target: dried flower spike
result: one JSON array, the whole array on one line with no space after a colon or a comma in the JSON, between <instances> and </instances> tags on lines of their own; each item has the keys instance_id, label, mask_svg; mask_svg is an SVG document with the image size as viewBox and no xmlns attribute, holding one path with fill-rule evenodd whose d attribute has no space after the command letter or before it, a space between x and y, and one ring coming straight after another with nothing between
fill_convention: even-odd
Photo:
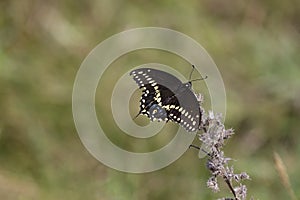
<instances>
[{"instance_id":1,"label":"dried flower spike","mask_svg":"<svg viewBox=\"0 0 300 200\"><path fill-rule=\"evenodd\" d=\"M231 158L225 157L224 153L222 149L225 144L226 140L230 138L234 133L233 129L226 129L223 123L221 114L215 115L211 110L207 115L203 110L202 127L203 133L199 135L199 139L202 143L202 147L197 147L193 145L190 146L199 149L199 159L208 156L206 165L208 169L212 175L207 182L207 186L214 192L219 192L220 190L218 184L218 177L224 180L233 194L234 198L220 198L223 200L235 199L236 200L245 200L247 195L247 187L240 182L246 179L251 179L247 173L243 172L239 174L235 174L233 166L229 166L228 162L232 160ZM233 180L238 186L234 187Z\"/></svg>"}]
</instances>

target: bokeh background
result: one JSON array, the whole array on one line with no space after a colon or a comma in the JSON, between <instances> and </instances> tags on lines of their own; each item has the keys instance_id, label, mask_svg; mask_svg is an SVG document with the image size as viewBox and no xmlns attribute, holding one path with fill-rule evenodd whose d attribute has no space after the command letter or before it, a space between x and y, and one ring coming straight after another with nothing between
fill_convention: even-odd
<instances>
[{"instance_id":1,"label":"bokeh background","mask_svg":"<svg viewBox=\"0 0 300 200\"><path fill-rule=\"evenodd\" d=\"M190 1L169 0L157 1L136 0L132 1L87 1L55 0L51 1L33 0L18 1L0 0L0 200L63 199L131 200L140 199L214 199L225 196L231 196L227 186L221 185L221 193L214 194L205 186L209 174L205 167L205 159L199 160L195 150L189 150L178 160L171 165L161 170L145 174L129 174L116 171L105 166L92 157L81 143L74 126L71 107L72 88L76 73L87 54L99 43L113 34L132 28L150 26L170 28L185 33L204 46L216 63L223 77L227 93L227 109L226 126L236 129L236 134L228 143L224 149L227 155L235 159L233 163L237 172L247 171L253 180L245 182L249 189L248 194L256 199L289 199L288 191L283 186L273 160L273 151L278 152L286 166L294 191L300 197L300 164L299 160L300 148L299 124L300 120L300 20L300 1L265 0L239 1L235 0L223 1L212 0ZM153 139L150 145L145 141L133 140L121 132L114 123L109 105L110 94L114 84L126 69L148 62L157 62L178 68L189 65L182 59L165 52L146 50L131 53L120 58L109 69L97 92L97 109L100 123L104 124L112 140L123 148L145 151L162 147L169 136L161 136L162 139ZM183 70L182 74L188 75L188 70ZM139 108L132 108L133 113ZM196 85L204 85L198 81Z\"/></svg>"}]
</instances>

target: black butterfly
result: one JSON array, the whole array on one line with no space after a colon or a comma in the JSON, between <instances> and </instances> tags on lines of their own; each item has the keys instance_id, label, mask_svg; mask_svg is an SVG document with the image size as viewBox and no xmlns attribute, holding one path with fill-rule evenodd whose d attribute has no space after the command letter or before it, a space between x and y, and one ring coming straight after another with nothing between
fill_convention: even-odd
<instances>
[{"instance_id":1,"label":"black butterfly","mask_svg":"<svg viewBox=\"0 0 300 200\"><path fill-rule=\"evenodd\" d=\"M201 109L199 103L195 94L190 87L192 86L191 81L186 83L182 83L178 78L168 73L163 71L150 68L140 68L130 72L130 74L138 85L142 91L142 96L140 102L140 110L137 116L141 114L145 115L149 117L151 121L157 120L160 121L168 121L170 120L179 124L183 127L189 132L192 132L198 130L201 123L201 118L202 114Z\"/></svg>"}]
</instances>

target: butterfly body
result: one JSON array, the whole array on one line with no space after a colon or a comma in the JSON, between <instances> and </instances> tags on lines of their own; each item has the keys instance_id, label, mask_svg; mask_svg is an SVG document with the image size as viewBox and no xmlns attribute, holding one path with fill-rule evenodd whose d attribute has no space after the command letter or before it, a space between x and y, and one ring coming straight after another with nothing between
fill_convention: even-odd
<instances>
[{"instance_id":1,"label":"butterfly body","mask_svg":"<svg viewBox=\"0 0 300 200\"><path fill-rule=\"evenodd\" d=\"M197 131L201 123L201 109L198 101L194 93L191 88L192 88L191 82L186 83L182 83L178 78L168 73L163 71L150 68L140 68L130 72L130 74L138 85L142 91L142 96L140 102L140 110L139 114L145 115L149 117L151 121L172 121L179 124L183 127L189 132Z\"/></svg>"}]
</instances>

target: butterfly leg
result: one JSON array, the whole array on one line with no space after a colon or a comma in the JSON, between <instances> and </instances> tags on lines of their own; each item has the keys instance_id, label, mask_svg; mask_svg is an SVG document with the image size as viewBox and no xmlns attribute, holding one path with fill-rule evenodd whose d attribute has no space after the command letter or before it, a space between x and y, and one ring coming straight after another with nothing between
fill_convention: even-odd
<instances>
[{"instance_id":1,"label":"butterfly leg","mask_svg":"<svg viewBox=\"0 0 300 200\"><path fill-rule=\"evenodd\" d=\"M141 113L141 109L139 112L133 119L134 121Z\"/></svg>"},{"instance_id":2,"label":"butterfly leg","mask_svg":"<svg viewBox=\"0 0 300 200\"><path fill-rule=\"evenodd\" d=\"M198 150L200 150L200 147L199 147L195 145L191 144L190 146L189 144L189 148L194 148Z\"/></svg>"}]
</instances>

